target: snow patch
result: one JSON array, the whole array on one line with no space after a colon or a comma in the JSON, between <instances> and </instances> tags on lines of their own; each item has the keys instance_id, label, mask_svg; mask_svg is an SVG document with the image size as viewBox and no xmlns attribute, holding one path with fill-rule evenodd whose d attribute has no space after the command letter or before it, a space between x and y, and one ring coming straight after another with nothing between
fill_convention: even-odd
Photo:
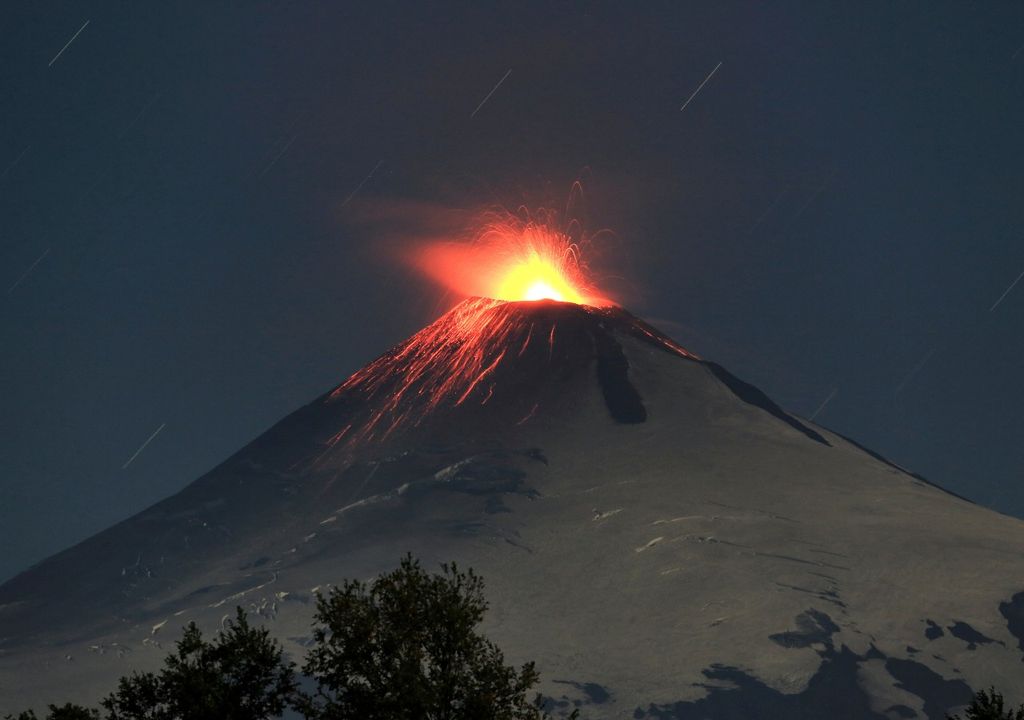
<instances>
[{"instance_id":1,"label":"snow patch","mask_svg":"<svg viewBox=\"0 0 1024 720\"><path fill-rule=\"evenodd\" d=\"M664 538L663 536L659 536L649 541L644 545L635 549L635 552L639 553L644 551L652 547L662 541Z\"/></svg>"}]
</instances>

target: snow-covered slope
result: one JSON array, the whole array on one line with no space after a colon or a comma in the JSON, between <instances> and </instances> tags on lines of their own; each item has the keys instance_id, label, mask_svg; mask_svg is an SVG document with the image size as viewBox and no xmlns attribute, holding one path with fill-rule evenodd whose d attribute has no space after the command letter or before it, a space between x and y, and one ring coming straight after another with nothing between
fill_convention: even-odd
<instances>
[{"instance_id":1,"label":"snow-covered slope","mask_svg":"<svg viewBox=\"0 0 1024 720\"><path fill-rule=\"evenodd\" d=\"M1024 523L974 505L909 474L836 434L784 413L758 390L693 355L627 313L551 302L517 303L472 299L282 422L182 492L37 566L0 587L0 712L63 699L94 700L131 668L156 666L183 624L191 620L213 630L238 604L261 616L297 659L304 653L315 592L348 577L371 577L411 550L428 565L455 559L484 575L492 605L486 629L514 661L537 660L547 696L592 718L936 718L969 700L972 689L996 684L1015 702L1024 701L1024 633Z\"/></svg>"}]
</instances>

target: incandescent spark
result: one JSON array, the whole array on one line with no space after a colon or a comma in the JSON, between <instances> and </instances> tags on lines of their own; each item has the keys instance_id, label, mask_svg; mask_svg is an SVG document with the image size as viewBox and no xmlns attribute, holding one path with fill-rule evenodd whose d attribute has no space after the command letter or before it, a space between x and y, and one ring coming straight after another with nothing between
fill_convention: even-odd
<instances>
[{"instance_id":1,"label":"incandescent spark","mask_svg":"<svg viewBox=\"0 0 1024 720\"><path fill-rule=\"evenodd\" d=\"M548 223L506 217L486 224L474 242L438 242L420 249L411 259L414 265L455 293L469 297L475 296L507 301L538 300L547 299L599 307L615 304L596 290L590 280L578 246L571 238Z\"/></svg>"}]
</instances>

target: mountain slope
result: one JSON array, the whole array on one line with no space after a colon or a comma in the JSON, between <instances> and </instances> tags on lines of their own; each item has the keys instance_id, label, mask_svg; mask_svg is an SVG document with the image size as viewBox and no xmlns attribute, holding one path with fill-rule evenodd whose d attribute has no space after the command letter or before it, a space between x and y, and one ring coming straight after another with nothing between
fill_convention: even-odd
<instances>
[{"instance_id":1,"label":"mountain slope","mask_svg":"<svg viewBox=\"0 0 1024 720\"><path fill-rule=\"evenodd\" d=\"M482 572L493 604L487 629L513 660L536 659L554 703L580 704L592 718L938 717L970 698L971 689L994 683L1013 693L1024 676L1024 525L935 488L829 431L784 413L761 392L691 353L624 311L550 302L509 303L470 300L279 424L177 495L18 576L0 588L0 711L66 696L92 700L130 668L158 663L165 645L189 619L214 628L237 603L260 615L298 658L308 640L313 593L343 578L375 575L412 549L428 565L454 559Z\"/></svg>"}]
</instances>

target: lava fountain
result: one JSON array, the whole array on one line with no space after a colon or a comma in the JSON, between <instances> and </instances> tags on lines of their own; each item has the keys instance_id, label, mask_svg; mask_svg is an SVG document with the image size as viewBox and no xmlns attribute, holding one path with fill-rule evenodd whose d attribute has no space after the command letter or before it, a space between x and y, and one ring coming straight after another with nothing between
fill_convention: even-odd
<instances>
[{"instance_id":1,"label":"lava fountain","mask_svg":"<svg viewBox=\"0 0 1024 720\"><path fill-rule=\"evenodd\" d=\"M413 265L453 293L467 298L424 329L354 374L327 396L326 402L338 408L343 421L315 463L346 457L345 450L367 441L385 441L398 431L418 427L425 418L441 413L485 412L491 420L514 426L530 421L545 402L534 390L548 382L564 380L597 365L599 373L626 371L627 363L604 325L612 323L669 351L690 357L685 350L621 309L595 287L578 245L546 215L540 220L522 220L507 215L487 221L472 242L436 242L418 249L409 257ZM634 408L624 412L634 418L644 411Z\"/></svg>"},{"instance_id":2,"label":"lava fountain","mask_svg":"<svg viewBox=\"0 0 1024 720\"><path fill-rule=\"evenodd\" d=\"M569 234L555 227L553 221L523 220L507 216L488 221L472 242L437 242L421 248L412 255L413 264L428 276L456 294L468 297L484 297L504 301L552 300L596 307L608 307L616 304L596 290L589 276L589 270L582 258L579 244L573 241Z\"/></svg>"}]
</instances>

